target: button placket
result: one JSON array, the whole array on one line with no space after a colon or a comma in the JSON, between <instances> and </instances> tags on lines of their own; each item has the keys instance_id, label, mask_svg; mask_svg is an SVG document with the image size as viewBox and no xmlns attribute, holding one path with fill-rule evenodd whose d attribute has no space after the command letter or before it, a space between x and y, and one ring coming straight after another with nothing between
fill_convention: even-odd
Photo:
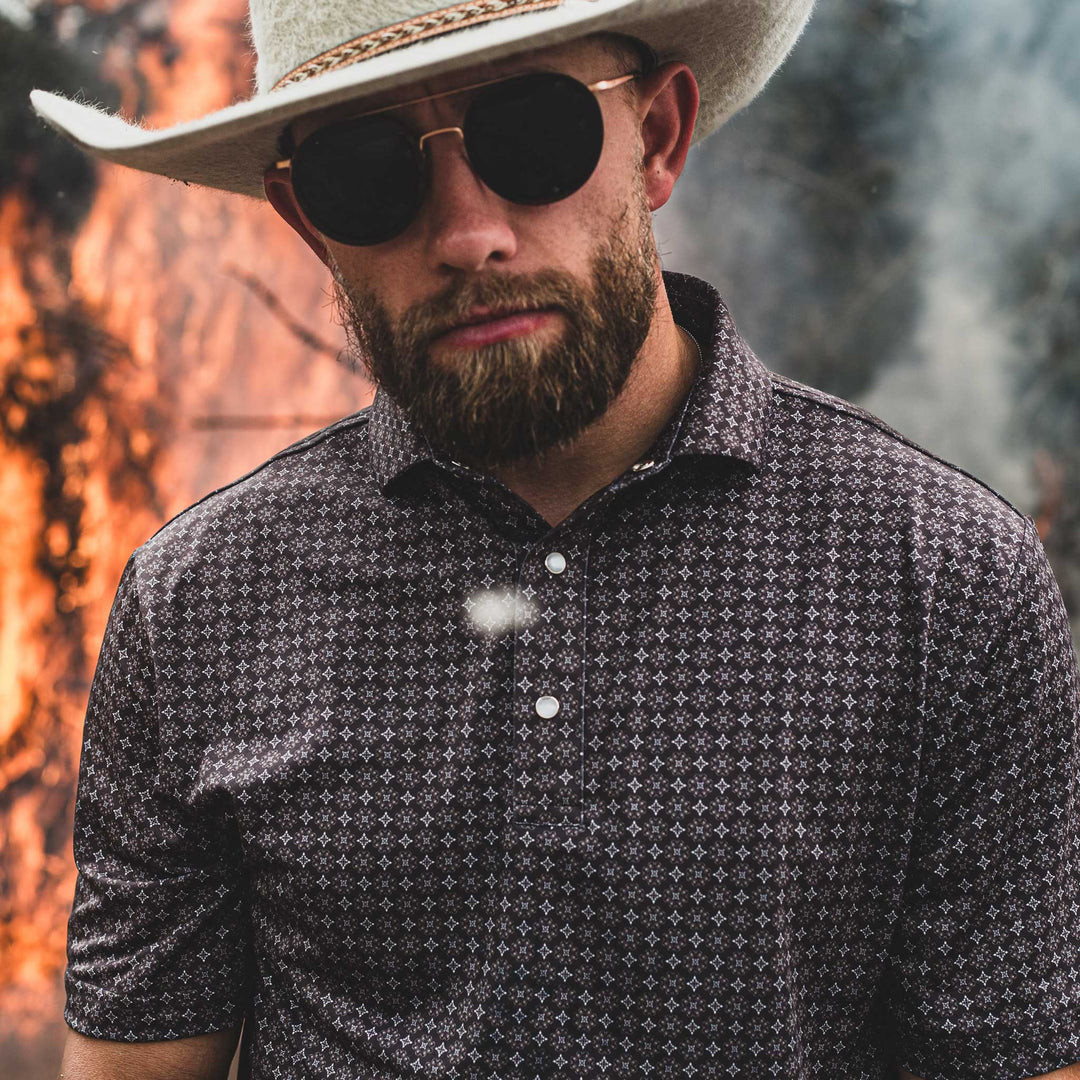
<instances>
[{"instance_id":1,"label":"button placket","mask_svg":"<svg viewBox=\"0 0 1080 1080\"><path fill-rule=\"evenodd\" d=\"M520 573L520 589L530 591L535 617L515 634L514 687L514 732L512 752L512 810L515 820L564 825L581 824L583 803L584 739L583 691L586 570L586 544L563 536L556 541L549 539L528 549Z\"/></svg>"}]
</instances>

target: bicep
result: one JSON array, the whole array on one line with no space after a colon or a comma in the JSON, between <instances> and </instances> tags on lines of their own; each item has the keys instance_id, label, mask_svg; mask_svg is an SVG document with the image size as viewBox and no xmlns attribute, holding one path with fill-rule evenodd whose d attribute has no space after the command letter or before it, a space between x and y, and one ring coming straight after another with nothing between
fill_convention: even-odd
<instances>
[{"instance_id":1,"label":"bicep","mask_svg":"<svg viewBox=\"0 0 1080 1080\"><path fill-rule=\"evenodd\" d=\"M90 1038L72 1030L68 1031L60 1074L61 1080L183 1080L225 1080L238 1042L240 1027L236 1026L225 1030L195 1037L166 1041L134 1043L120 1042Z\"/></svg>"}]
</instances>

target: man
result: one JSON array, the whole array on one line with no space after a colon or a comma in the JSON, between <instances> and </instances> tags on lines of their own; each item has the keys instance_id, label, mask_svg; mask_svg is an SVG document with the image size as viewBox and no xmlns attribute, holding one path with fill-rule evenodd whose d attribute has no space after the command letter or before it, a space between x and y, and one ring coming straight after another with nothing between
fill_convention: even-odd
<instances>
[{"instance_id":1,"label":"man","mask_svg":"<svg viewBox=\"0 0 1080 1080\"><path fill-rule=\"evenodd\" d=\"M357 354L381 386L372 407L304 441L180 515L131 557L114 605L88 712L75 827L80 878L70 925L65 1077L216 1077L224 1074L244 1021L244 1068L257 1077L922 1077L926 1080L1080 1075L1080 812L1077 803L1078 671L1059 594L1031 521L983 486L846 403L768 373L740 340L720 299L706 283L660 271L648 216L668 199L691 144L752 96L798 34L809 5L788 0L657 4L572 1L565 4L396 4L394 25L365 5L255 5L261 83L285 85L201 127L163 136L110 128L95 137L69 103L37 97L38 108L98 152L168 174L248 191L255 162L270 203L331 270Z\"/></svg>"}]
</instances>

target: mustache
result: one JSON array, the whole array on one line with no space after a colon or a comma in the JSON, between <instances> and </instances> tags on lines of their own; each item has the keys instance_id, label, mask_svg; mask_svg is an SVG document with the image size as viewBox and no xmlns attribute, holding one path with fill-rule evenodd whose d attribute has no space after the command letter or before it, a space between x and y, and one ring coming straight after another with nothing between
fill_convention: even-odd
<instances>
[{"instance_id":1,"label":"mustache","mask_svg":"<svg viewBox=\"0 0 1080 1080\"><path fill-rule=\"evenodd\" d=\"M420 348L427 348L438 336L470 320L474 309L525 311L556 309L569 314L581 309L583 298L580 284L568 272L545 270L536 273L511 275L487 274L453 283L441 292L410 307L400 319L398 331L401 338Z\"/></svg>"}]
</instances>

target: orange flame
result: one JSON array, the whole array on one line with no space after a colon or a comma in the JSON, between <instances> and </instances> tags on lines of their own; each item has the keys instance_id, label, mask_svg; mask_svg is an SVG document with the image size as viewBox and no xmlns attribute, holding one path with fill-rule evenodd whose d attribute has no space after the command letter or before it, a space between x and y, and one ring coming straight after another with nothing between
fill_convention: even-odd
<instances>
[{"instance_id":1,"label":"orange flame","mask_svg":"<svg viewBox=\"0 0 1080 1080\"><path fill-rule=\"evenodd\" d=\"M370 401L370 388L312 345L319 337L343 344L340 331L328 325L327 273L264 203L183 186L128 170L103 165L91 209L73 239L56 233L18 189L0 197L0 375L7 390L0 405L0 532L5 556L0 564L0 1017L26 1038L57 1020L55 990L64 962L65 927L75 878L69 843L83 710L111 599L126 557L168 517L307 431L242 426L226 431L191 422L198 416L261 414L329 418L349 413ZM102 58L102 73L119 86L127 113L146 105L145 122L160 127L204 114L250 94L252 62L245 49L243 0L174 0L168 7L148 5L147 20L160 10L168 25L140 42L122 34ZM276 296L293 321L312 326L306 342L264 300ZM81 4L90 13L118 10L120 0Z\"/></svg>"}]
</instances>

